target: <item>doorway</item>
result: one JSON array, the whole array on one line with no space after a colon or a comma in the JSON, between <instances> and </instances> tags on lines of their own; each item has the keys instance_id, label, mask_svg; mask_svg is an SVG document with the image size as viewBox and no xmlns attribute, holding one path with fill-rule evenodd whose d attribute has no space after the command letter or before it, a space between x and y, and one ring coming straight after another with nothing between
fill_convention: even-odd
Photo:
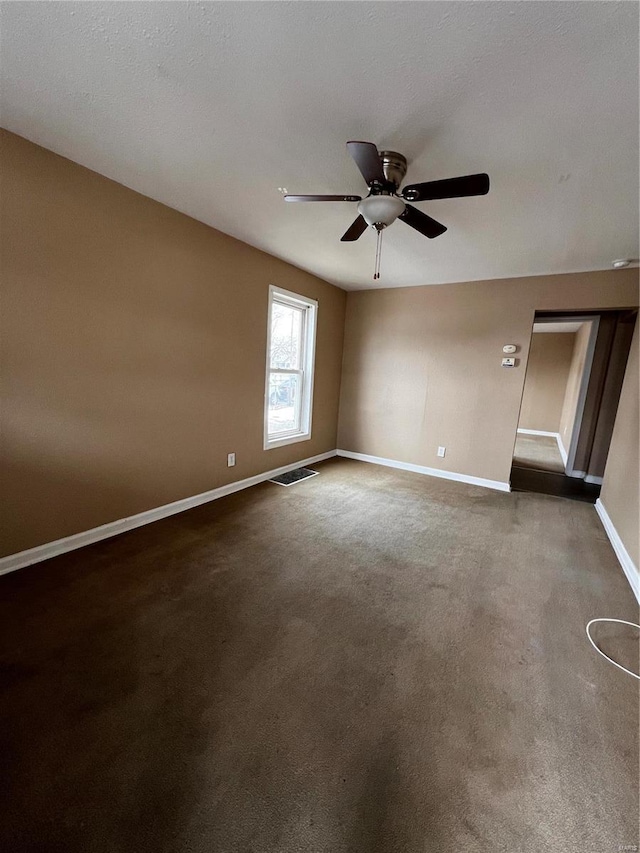
<instances>
[{"instance_id":1,"label":"doorway","mask_svg":"<svg viewBox=\"0 0 640 853\"><path fill-rule=\"evenodd\" d=\"M608 311L579 314L540 313L535 315L512 464L511 484L513 491L534 491L594 502L599 495L637 312L633 311Z\"/></svg>"}]
</instances>

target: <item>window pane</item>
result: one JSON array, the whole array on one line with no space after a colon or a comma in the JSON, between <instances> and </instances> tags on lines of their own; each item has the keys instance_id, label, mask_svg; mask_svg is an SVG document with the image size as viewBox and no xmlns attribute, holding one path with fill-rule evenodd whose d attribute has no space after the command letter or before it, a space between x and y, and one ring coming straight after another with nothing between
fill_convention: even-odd
<instances>
[{"instance_id":1,"label":"window pane","mask_svg":"<svg viewBox=\"0 0 640 853\"><path fill-rule=\"evenodd\" d=\"M272 305L272 314L270 364L270 368L289 369L299 369L302 355L302 328L303 310L274 301Z\"/></svg>"},{"instance_id":2,"label":"window pane","mask_svg":"<svg viewBox=\"0 0 640 853\"><path fill-rule=\"evenodd\" d=\"M272 374L269 379L268 418L268 435L275 435L300 429L300 377L295 374Z\"/></svg>"}]
</instances>

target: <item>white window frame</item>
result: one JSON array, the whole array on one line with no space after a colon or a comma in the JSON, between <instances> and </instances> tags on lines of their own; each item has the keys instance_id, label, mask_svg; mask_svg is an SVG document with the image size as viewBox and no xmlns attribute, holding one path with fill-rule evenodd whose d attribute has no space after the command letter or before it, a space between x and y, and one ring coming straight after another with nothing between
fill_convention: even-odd
<instances>
[{"instance_id":1,"label":"white window frame","mask_svg":"<svg viewBox=\"0 0 640 853\"><path fill-rule=\"evenodd\" d=\"M271 284L269 290L264 405L264 450L311 439L313 393L317 315L318 303L314 300L286 290ZM302 340L302 351L299 370L282 369L272 370L270 366L272 315L272 307L275 302L303 309ZM301 388L300 397L300 430L270 436L268 428L270 376L271 372L294 373L299 375Z\"/></svg>"}]
</instances>

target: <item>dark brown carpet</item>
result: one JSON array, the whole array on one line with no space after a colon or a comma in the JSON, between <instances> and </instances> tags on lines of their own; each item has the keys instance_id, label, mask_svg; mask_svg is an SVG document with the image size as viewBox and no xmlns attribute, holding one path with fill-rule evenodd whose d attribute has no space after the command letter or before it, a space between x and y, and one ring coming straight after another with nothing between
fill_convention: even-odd
<instances>
[{"instance_id":1,"label":"dark brown carpet","mask_svg":"<svg viewBox=\"0 0 640 853\"><path fill-rule=\"evenodd\" d=\"M591 650L583 630L590 617L610 616L637 621L635 602L592 506L537 494L505 494L341 459L318 465L319 476L288 490L269 483L0 579L0 615L2 682L0 841L1 850L81 853L328 853L599 853L638 843L638 685ZM628 665L637 665L637 646L615 628L601 642Z\"/></svg>"}]
</instances>

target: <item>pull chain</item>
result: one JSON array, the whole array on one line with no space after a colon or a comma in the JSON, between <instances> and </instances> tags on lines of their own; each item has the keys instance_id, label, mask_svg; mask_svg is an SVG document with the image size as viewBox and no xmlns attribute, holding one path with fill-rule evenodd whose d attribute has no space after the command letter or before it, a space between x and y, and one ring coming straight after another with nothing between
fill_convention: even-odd
<instances>
[{"instance_id":1,"label":"pull chain","mask_svg":"<svg viewBox=\"0 0 640 853\"><path fill-rule=\"evenodd\" d=\"M382 247L382 236L383 230L381 229L377 231L377 236L376 253L374 274L373 279L377 281L380 277L381 245Z\"/></svg>"}]
</instances>

